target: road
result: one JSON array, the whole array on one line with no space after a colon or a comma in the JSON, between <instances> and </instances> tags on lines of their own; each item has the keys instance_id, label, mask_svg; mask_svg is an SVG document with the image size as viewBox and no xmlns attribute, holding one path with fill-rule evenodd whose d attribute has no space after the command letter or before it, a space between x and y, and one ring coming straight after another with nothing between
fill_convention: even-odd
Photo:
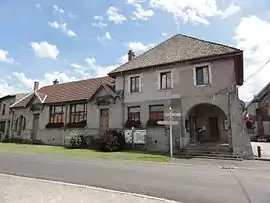
<instances>
[{"instance_id":1,"label":"road","mask_svg":"<svg viewBox=\"0 0 270 203\"><path fill-rule=\"evenodd\" d=\"M173 164L147 164L128 162L117 162L101 160L92 160L63 157L57 157L41 155L32 155L0 153L0 173L17 175L50 180L74 183L128 192L132 192L180 201L187 203L226 203L230 202L245 203L270 203L270 162L235 162L213 161L198 161L194 160L186 161L179 161ZM222 169L221 166L234 166L234 169Z\"/></svg>"}]
</instances>

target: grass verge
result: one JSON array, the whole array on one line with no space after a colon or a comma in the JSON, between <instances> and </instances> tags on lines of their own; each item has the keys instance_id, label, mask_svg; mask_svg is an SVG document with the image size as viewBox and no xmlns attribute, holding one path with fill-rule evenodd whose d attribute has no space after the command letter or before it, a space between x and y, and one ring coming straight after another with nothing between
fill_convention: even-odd
<instances>
[{"instance_id":1,"label":"grass verge","mask_svg":"<svg viewBox=\"0 0 270 203\"><path fill-rule=\"evenodd\" d=\"M35 154L59 155L78 157L85 158L96 158L120 160L146 161L149 162L167 162L171 160L167 153L153 153L137 151L131 150L132 151L110 152L99 152L94 150L86 149L67 149L63 147L59 146L32 145L18 144L4 143L0 143L0 153L10 153Z\"/></svg>"}]
</instances>

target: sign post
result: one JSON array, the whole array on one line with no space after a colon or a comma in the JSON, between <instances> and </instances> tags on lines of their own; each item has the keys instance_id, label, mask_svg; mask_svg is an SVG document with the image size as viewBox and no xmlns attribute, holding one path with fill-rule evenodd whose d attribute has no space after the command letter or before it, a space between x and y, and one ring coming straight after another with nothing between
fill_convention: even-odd
<instances>
[{"instance_id":1,"label":"sign post","mask_svg":"<svg viewBox=\"0 0 270 203\"><path fill-rule=\"evenodd\" d=\"M168 121L158 121L157 124L162 125L169 125L169 129L170 141L170 156L173 157L173 143L172 130L172 126L174 125L178 125L178 122L177 121L173 121L173 117L180 116L182 115L179 113L173 113L172 109L173 108L169 107L169 113L165 113L165 116L168 116Z\"/></svg>"}]
</instances>

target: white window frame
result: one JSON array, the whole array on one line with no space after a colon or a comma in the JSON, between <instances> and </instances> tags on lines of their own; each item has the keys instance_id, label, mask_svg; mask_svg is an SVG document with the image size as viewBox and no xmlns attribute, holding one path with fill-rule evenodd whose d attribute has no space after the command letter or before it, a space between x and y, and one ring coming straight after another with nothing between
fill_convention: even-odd
<instances>
[{"instance_id":1,"label":"white window frame","mask_svg":"<svg viewBox=\"0 0 270 203\"><path fill-rule=\"evenodd\" d=\"M194 86L198 87L202 87L212 85L212 64L210 63L201 63L203 64L198 64L194 65L193 70L193 78ZM197 68L203 67L207 66L208 66L209 78L209 84L207 84L197 85L197 76L196 72Z\"/></svg>"},{"instance_id":2,"label":"white window frame","mask_svg":"<svg viewBox=\"0 0 270 203\"><path fill-rule=\"evenodd\" d=\"M172 69L166 69L162 70L156 71L157 75L157 85L159 90L164 91L168 90L173 89L174 80L173 76L174 78L174 70ZM162 89L161 86L161 74L163 73L167 73L165 72L170 72L171 74L171 88L166 89Z\"/></svg>"},{"instance_id":3,"label":"white window frame","mask_svg":"<svg viewBox=\"0 0 270 203\"><path fill-rule=\"evenodd\" d=\"M128 87L127 92L133 94L137 94L142 92L142 80L143 74L135 74L133 75L129 75L128 78ZM134 77L139 77L139 92L131 92L131 78L132 78Z\"/></svg>"}]
</instances>

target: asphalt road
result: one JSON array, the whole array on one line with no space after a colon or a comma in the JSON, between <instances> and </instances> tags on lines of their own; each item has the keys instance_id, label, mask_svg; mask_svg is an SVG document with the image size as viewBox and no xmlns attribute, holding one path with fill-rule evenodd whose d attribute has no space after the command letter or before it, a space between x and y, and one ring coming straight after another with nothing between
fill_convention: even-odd
<instances>
[{"instance_id":1,"label":"asphalt road","mask_svg":"<svg viewBox=\"0 0 270 203\"><path fill-rule=\"evenodd\" d=\"M128 162L118 162L99 160L93 160L37 155L14 154L0 153L0 173L18 175L37 178L67 182L111 189L128 192L132 192L180 201L187 203L226 203L230 202L245 203L270 203L270 162L243 162L199 161L185 161L174 164L144 164ZM219 166L233 166L237 166L233 169L223 169Z\"/></svg>"}]
</instances>

